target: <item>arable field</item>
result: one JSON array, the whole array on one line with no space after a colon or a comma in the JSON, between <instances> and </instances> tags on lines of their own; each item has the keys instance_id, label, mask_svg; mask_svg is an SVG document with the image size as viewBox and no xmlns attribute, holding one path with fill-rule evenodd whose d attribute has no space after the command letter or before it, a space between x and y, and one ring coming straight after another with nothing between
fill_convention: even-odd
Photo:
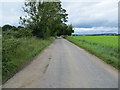
<instances>
[{"instance_id":1,"label":"arable field","mask_svg":"<svg viewBox=\"0 0 120 90\"><path fill-rule=\"evenodd\" d=\"M111 64L113 66L118 69L119 68L120 68L118 64L118 36L68 36L70 37L66 37L66 39L83 48L95 55L103 60L109 64Z\"/></svg>"}]
</instances>

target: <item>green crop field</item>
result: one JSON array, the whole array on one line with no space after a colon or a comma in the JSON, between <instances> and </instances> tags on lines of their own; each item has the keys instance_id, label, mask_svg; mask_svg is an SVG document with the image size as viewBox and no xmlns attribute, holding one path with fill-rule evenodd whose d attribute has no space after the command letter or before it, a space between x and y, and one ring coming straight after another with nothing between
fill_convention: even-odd
<instances>
[{"instance_id":1,"label":"green crop field","mask_svg":"<svg viewBox=\"0 0 120 90\"><path fill-rule=\"evenodd\" d=\"M118 36L68 36L70 37L66 37L66 39L81 47L85 49L91 53L95 55L103 60L109 64L111 64L113 66L118 69L119 68L118 63Z\"/></svg>"},{"instance_id":2,"label":"green crop field","mask_svg":"<svg viewBox=\"0 0 120 90\"><path fill-rule=\"evenodd\" d=\"M78 39L83 40L84 40L88 42L95 43L100 45L109 47L114 48L118 48L118 36L74 36L73 38L80 40Z\"/></svg>"}]
</instances>

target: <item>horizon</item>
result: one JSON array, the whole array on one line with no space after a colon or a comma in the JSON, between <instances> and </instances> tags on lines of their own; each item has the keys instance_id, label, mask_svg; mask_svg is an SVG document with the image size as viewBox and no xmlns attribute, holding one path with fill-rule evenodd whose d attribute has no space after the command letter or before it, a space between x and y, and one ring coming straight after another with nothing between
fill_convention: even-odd
<instances>
[{"instance_id":1,"label":"horizon","mask_svg":"<svg viewBox=\"0 0 120 90\"><path fill-rule=\"evenodd\" d=\"M72 1L70 2L64 0L60 0L62 1L62 7L66 9L68 14L68 20L67 24L72 24L74 27L74 33L86 34L90 34L107 33L118 33L118 12L117 1L112 0L108 2L108 0L104 0L93 2L86 2L89 0L86 0L84 3L82 0L78 0L75 2ZM0 3L2 8L0 12L0 19L2 22L1 21L0 26L2 26L8 24L14 26L20 26L19 22L19 18L20 16L24 16L25 14L22 10L23 2L7 2L3 1L5 2ZM81 1L82 2L77 2L77 1ZM104 11L103 9L104 7Z\"/></svg>"}]
</instances>

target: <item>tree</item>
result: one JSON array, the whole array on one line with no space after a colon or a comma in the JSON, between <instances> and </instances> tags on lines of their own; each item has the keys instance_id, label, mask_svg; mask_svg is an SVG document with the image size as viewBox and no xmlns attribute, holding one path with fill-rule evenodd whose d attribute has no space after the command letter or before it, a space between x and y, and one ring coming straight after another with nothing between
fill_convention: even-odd
<instances>
[{"instance_id":1,"label":"tree","mask_svg":"<svg viewBox=\"0 0 120 90\"><path fill-rule=\"evenodd\" d=\"M67 35L72 35L70 34L74 33L73 26L72 25L68 25L66 32Z\"/></svg>"},{"instance_id":2,"label":"tree","mask_svg":"<svg viewBox=\"0 0 120 90\"><path fill-rule=\"evenodd\" d=\"M25 28L21 26L16 27L19 29L21 28Z\"/></svg>"},{"instance_id":3,"label":"tree","mask_svg":"<svg viewBox=\"0 0 120 90\"><path fill-rule=\"evenodd\" d=\"M17 27L13 26L12 25L12 30L17 31L19 29Z\"/></svg>"},{"instance_id":4,"label":"tree","mask_svg":"<svg viewBox=\"0 0 120 90\"><path fill-rule=\"evenodd\" d=\"M13 28L13 26L9 25L4 25L2 28L3 31L5 31Z\"/></svg>"},{"instance_id":5,"label":"tree","mask_svg":"<svg viewBox=\"0 0 120 90\"><path fill-rule=\"evenodd\" d=\"M22 26L23 25L25 25L25 27L27 27L31 30L32 30L33 35L34 35L41 38L45 38L51 36L55 36L62 31L59 31L64 29L61 29L61 28L66 21L67 23L68 16L67 18L68 14L66 14L66 10L61 7L61 3L60 1L56 2L45 2L40 0L38 1L34 0L34 2L30 1L25 2L25 6L23 7L24 13L25 11L28 15L24 17L20 17L21 21Z\"/></svg>"}]
</instances>

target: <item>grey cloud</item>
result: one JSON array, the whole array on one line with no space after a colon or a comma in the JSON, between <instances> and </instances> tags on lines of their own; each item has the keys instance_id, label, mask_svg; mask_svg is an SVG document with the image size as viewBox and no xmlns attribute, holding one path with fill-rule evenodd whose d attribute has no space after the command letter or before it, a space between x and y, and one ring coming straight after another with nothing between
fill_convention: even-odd
<instances>
[{"instance_id":1,"label":"grey cloud","mask_svg":"<svg viewBox=\"0 0 120 90\"><path fill-rule=\"evenodd\" d=\"M117 21L118 17L117 19L118 14L117 7L117 2L114 2L114 0L112 0L110 1L93 2L63 2L63 7L67 9L69 16L69 20L68 18L69 23L71 23L76 27L104 27L102 26L107 27L117 27L117 23L118 19Z\"/></svg>"},{"instance_id":2,"label":"grey cloud","mask_svg":"<svg viewBox=\"0 0 120 90\"><path fill-rule=\"evenodd\" d=\"M117 0L95 0L95 2L89 2L92 0L80 0L76 2L74 1L70 2L70 0L66 2L64 1L66 0L62 0L62 5L67 11L67 12L69 15L68 23L70 24L72 23L75 27L80 28L85 28L102 27L117 27L118 20L117 19L118 16L117 3L118 5ZM0 26L6 24L18 25L19 19L20 16L24 16L24 14L21 9L23 8L21 8L23 4L23 3L18 2L14 2L8 3L9 2L4 2L2 9L2 13L0 10L1 15L0 13L0 21L2 21L2 25L0 22ZM81 30L80 32L82 33L89 33L102 32L115 32L117 31L112 28L113 30L108 29L110 30L108 31L107 29L109 28L106 29L102 29L101 31L97 29L95 30L87 31ZM79 30L78 32L79 34ZM98 1L100 2L97 2Z\"/></svg>"},{"instance_id":3,"label":"grey cloud","mask_svg":"<svg viewBox=\"0 0 120 90\"><path fill-rule=\"evenodd\" d=\"M91 28L75 28L74 30L74 34L98 34L111 33L118 33L118 28L116 27L111 27L113 28L109 27L95 27Z\"/></svg>"}]
</instances>

